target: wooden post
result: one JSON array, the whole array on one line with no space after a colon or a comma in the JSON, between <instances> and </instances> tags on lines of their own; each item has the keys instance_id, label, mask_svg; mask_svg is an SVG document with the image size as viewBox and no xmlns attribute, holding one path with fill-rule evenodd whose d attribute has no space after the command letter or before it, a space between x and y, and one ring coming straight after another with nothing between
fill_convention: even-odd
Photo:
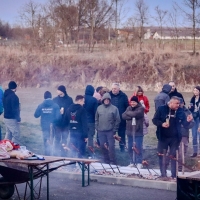
<instances>
[{"instance_id":1,"label":"wooden post","mask_svg":"<svg viewBox=\"0 0 200 200\"><path fill-rule=\"evenodd\" d=\"M182 141L181 143L182 157L182 174L184 174L185 168L184 166L185 162L184 148L184 143Z\"/></svg>"},{"instance_id":2,"label":"wooden post","mask_svg":"<svg viewBox=\"0 0 200 200\"><path fill-rule=\"evenodd\" d=\"M176 178L178 175L178 162L177 162L179 157L178 154L178 150L176 150L176 161L177 159L176 164Z\"/></svg>"}]
</instances>

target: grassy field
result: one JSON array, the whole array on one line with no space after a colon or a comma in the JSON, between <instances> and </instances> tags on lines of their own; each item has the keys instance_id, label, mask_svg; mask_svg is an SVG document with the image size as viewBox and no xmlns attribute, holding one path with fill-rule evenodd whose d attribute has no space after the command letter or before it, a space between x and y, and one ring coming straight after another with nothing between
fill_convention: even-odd
<instances>
[{"instance_id":1,"label":"grassy field","mask_svg":"<svg viewBox=\"0 0 200 200\"><path fill-rule=\"evenodd\" d=\"M33 115L35 110L39 104L43 101L43 93L47 90L51 91L54 98L57 94L55 88L18 88L17 94L19 97L21 105L21 116L22 120L21 125L21 135L20 144L27 146L27 148L35 153L42 154L43 152L43 148L42 133L40 128L39 119L35 119ZM148 115L150 121L149 134L144 137L144 157L149 161L152 166L157 166L157 161L158 161L156 153L157 139L155 135L155 126L153 125L151 120L154 114L154 107L153 100L157 93L155 92L148 91L144 94L149 98L150 104L150 111ZM129 157L127 152L123 153L120 153L118 145L118 142L116 142L116 147L117 161L119 165L129 165ZM74 99L77 94L84 94L84 90L72 89L67 89L68 94ZM188 104L191 97L193 93L183 93L186 103ZM3 116L0 116L0 119L2 127L2 135L5 136L5 128L3 124ZM132 94L132 91L125 91L129 98ZM189 147L188 156L191 152L191 143L190 143L190 149ZM97 151L97 155L101 156L99 150L95 150ZM188 161L190 165L193 165L191 159ZM190 137L190 142L192 141Z\"/></svg>"}]
</instances>

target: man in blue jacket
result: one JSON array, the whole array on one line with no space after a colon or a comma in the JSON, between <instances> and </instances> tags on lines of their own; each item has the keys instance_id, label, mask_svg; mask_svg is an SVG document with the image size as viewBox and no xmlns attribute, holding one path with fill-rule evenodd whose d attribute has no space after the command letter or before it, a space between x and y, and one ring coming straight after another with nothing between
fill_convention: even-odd
<instances>
[{"instance_id":1,"label":"man in blue jacket","mask_svg":"<svg viewBox=\"0 0 200 200\"><path fill-rule=\"evenodd\" d=\"M98 106L98 102L96 98L94 97L93 97L95 90L93 86L91 85L87 85L85 91L85 102L84 107L86 111L87 115L88 129L88 146L93 147L93 138L95 134L95 114Z\"/></svg>"},{"instance_id":2,"label":"man in blue jacket","mask_svg":"<svg viewBox=\"0 0 200 200\"><path fill-rule=\"evenodd\" d=\"M44 149L45 155L50 156L51 154L51 148L53 141L53 132L52 127L53 129L53 124L61 118L60 110L59 106L55 103L53 102L51 93L48 91L47 90L44 94L44 100L37 108L34 114L34 117L37 118L41 117L41 119L40 121L43 134L43 139Z\"/></svg>"},{"instance_id":3,"label":"man in blue jacket","mask_svg":"<svg viewBox=\"0 0 200 200\"><path fill-rule=\"evenodd\" d=\"M6 89L4 95L3 99L4 113L4 121L6 128L6 132L5 139L8 139L13 141L14 142L19 143L20 138L20 134L19 123L21 121L20 114L20 108L19 99L17 95L15 93L17 90L17 86L16 82L12 81L10 81L8 85L8 89Z\"/></svg>"},{"instance_id":4,"label":"man in blue jacket","mask_svg":"<svg viewBox=\"0 0 200 200\"><path fill-rule=\"evenodd\" d=\"M171 174L172 178L176 178L176 161L173 159L176 158L176 150L178 150L179 145L182 138L181 127L182 126L186 127L187 129L190 124L190 123L193 119L192 115L188 115L187 118L182 108L179 107L180 103L180 98L176 97L172 97L167 105L159 106L152 120L153 124L157 126L157 130L156 133L158 141L158 149L159 163L161 174L162 177L166 177L166 171L167 165L163 166L163 154L164 150L167 150L169 146L170 148L169 157L171 157Z\"/></svg>"}]
</instances>

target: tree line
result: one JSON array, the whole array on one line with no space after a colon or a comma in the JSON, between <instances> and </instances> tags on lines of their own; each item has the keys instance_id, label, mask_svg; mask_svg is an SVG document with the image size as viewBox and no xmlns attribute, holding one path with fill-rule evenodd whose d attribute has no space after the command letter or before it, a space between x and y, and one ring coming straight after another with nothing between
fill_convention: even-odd
<instances>
[{"instance_id":1,"label":"tree line","mask_svg":"<svg viewBox=\"0 0 200 200\"><path fill-rule=\"evenodd\" d=\"M92 51L97 41L107 42L112 40L117 48L118 44L118 29L122 27L131 30L133 37L128 43L135 42L137 39L141 51L145 32L145 26L149 26L154 20L154 25L158 26L162 37L164 27L170 26L174 30L174 34L178 37L180 26L186 26L181 21L187 22L187 26L192 27L193 45L193 52L196 52L196 37L198 30L200 19L200 0L180 0L178 3L174 2L170 11L162 9L158 6L155 7L153 14L150 14L148 4L151 1L143 0L133 0L134 9L132 12L132 16L127 19L126 15L126 10L124 10L125 0L49 0L44 4L40 4L31 0L22 6L19 12L19 17L22 24L11 28L9 24L0 21L0 36L17 39L23 39L25 38L30 41L32 46L41 47L51 43L53 49L58 41L58 37L60 43L68 44L75 41L78 51L83 42L87 42L89 50ZM124 18L126 18L126 22L122 23ZM159 42L162 44L162 38Z\"/></svg>"}]
</instances>

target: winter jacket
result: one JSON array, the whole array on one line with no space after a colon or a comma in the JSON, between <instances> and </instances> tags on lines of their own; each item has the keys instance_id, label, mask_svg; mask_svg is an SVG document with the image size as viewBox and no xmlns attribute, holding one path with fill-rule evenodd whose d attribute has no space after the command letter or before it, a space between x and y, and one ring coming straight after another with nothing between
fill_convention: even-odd
<instances>
[{"instance_id":1,"label":"winter jacket","mask_svg":"<svg viewBox=\"0 0 200 200\"><path fill-rule=\"evenodd\" d=\"M4 92L1 86L0 87L0 116L3 112L3 98Z\"/></svg>"},{"instance_id":2,"label":"winter jacket","mask_svg":"<svg viewBox=\"0 0 200 200\"><path fill-rule=\"evenodd\" d=\"M37 118L41 117L40 121L42 129L42 131L50 131L50 123L55 124L56 122L57 121L61 119L60 109L58 105L51 99L45 99L37 108L35 111L34 116L36 118Z\"/></svg>"},{"instance_id":3,"label":"winter jacket","mask_svg":"<svg viewBox=\"0 0 200 200\"><path fill-rule=\"evenodd\" d=\"M176 96L183 99L184 105L185 103L185 102L182 94L178 92L176 88L175 89L174 91L169 93L170 100L172 98L170 97Z\"/></svg>"},{"instance_id":4,"label":"winter jacket","mask_svg":"<svg viewBox=\"0 0 200 200\"><path fill-rule=\"evenodd\" d=\"M149 120L147 114L144 114L143 127L143 133L144 135L148 134Z\"/></svg>"},{"instance_id":5,"label":"winter jacket","mask_svg":"<svg viewBox=\"0 0 200 200\"><path fill-rule=\"evenodd\" d=\"M66 114L65 115L65 119L67 122L68 125L69 123L70 134L73 134L73 131L80 133L81 140L88 137L88 132L87 115L86 110L79 104L72 104L67 110Z\"/></svg>"},{"instance_id":6,"label":"winter jacket","mask_svg":"<svg viewBox=\"0 0 200 200\"><path fill-rule=\"evenodd\" d=\"M130 102L130 100L133 96L137 96L139 102L143 101L145 106L145 108L144 112L147 113L149 112L150 107L148 98L144 95L136 95L136 94L135 92L129 100Z\"/></svg>"},{"instance_id":7,"label":"winter jacket","mask_svg":"<svg viewBox=\"0 0 200 200\"><path fill-rule=\"evenodd\" d=\"M182 137L188 137L189 139L189 129L191 129L194 125L195 124L194 119L189 123L189 124L187 128L184 128L183 125L181 125L181 129ZM186 117L191 114L190 110L188 109L184 106L183 108L184 114L185 112Z\"/></svg>"},{"instance_id":8,"label":"winter jacket","mask_svg":"<svg viewBox=\"0 0 200 200\"><path fill-rule=\"evenodd\" d=\"M144 108L139 102L136 107L131 107L130 105L122 115L122 117L125 121L126 119L126 133L128 136L132 136L134 131L135 136L143 136L143 129L144 113ZM135 118L136 123L135 127L133 124L132 126L132 119Z\"/></svg>"},{"instance_id":9,"label":"winter jacket","mask_svg":"<svg viewBox=\"0 0 200 200\"><path fill-rule=\"evenodd\" d=\"M95 127L97 131L113 131L114 135L118 130L120 122L120 117L119 113L118 108L110 103L109 105L105 105L104 103L98 107L96 112L95 119ZM107 98L111 100L109 93L105 93L102 98L102 102Z\"/></svg>"},{"instance_id":10,"label":"winter jacket","mask_svg":"<svg viewBox=\"0 0 200 200\"><path fill-rule=\"evenodd\" d=\"M157 110L152 120L153 124L157 126L157 130L156 133L158 140L162 140L166 138L162 135L163 129L167 129L161 126L165 121L166 123L166 118L168 117L170 110L168 106L169 105L163 105L165 106L160 106ZM190 124L191 123L187 122L186 116L182 108L178 108L178 110L176 112L176 118L175 116L176 124L176 131L178 134L177 136L178 138L180 142L182 138L181 130L181 126L182 124L184 128L188 128Z\"/></svg>"},{"instance_id":11,"label":"winter jacket","mask_svg":"<svg viewBox=\"0 0 200 200\"><path fill-rule=\"evenodd\" d=\"M64 108L64 113L60 119L61 120L56 121L55 125L62 128L67 127L67 125L65 121L64 120L64 115L67 110L72 103L73 105L73 101L72 98L67 95L66 93L64 97L62 97L58 96L53 99L54 102L58 104L59 108L63 108L62 107Z\"/></svg>"},{"instance_id":12,"label":"winter jacket","mask_svg":"<svg viewBox=\"0 0 200 200\"><path fill-rule=\"evenodd\" d=\"M94 96L93 98L94 92L95 90L93 86L89 85L86 86L85 95L85 102L84 107L87 113L87 117L88 123L95 123L95 114L98 106L98 102L96 98Z\"/></svg>"},{"instance_id":13,"label":"winter jacket","mask_svg":"<svg viewBox=\"0 0 200 200\"><path fill-rule=\"evenodd\" d=\"M190 102L192 105L189 110L193 113L194 113L195 107L195 96L193 96L190 101ZM199 99L196 103L196 105L199 109L198 108L199 118L200 116L200 97Z\"/></svg>"},{"instance_id":14,"label":"winter jacket","mask_svg":"<svg viewBox=\"0 0 200 200\"><path fill-rule=\"evenodd\" d=\"M111 90L109 93L111 97L111 101L112 105L116 106L118 108L120 116L121 121L121 125L120 126L126 127L126 122L122 117L122 115L126 110L129 105L128 99L127 95L120 90L118 94L116 95L113 94Z\"/></svg>"},{"instance_id":15,"label":"winter jacket","mask_svg":"<svg viewBox=\"0 0 200 200\"><path fill-rule=\"evenodd\" d=\"M20 110L19 99L17 95L16 96L15 92L10 89L6 89L4 95L3 99L4 113L4 118L7 119L16 119L18 123L19 122L21 121L20 114Z\"/></svg>"},{"instance_id":16,"label":"winter jacket","mask_svg":"<svg viewBox=\"0 0 200 200\"><path fill-rule=\"evenodd\" d=\"M172 86L171 86L167 84L165 84L162 89L162 90L154 99L155 106L155 110L157 110L159 106L166 105L170 100L169 94L171 90Z\"/></svg>"}]
</instances>

